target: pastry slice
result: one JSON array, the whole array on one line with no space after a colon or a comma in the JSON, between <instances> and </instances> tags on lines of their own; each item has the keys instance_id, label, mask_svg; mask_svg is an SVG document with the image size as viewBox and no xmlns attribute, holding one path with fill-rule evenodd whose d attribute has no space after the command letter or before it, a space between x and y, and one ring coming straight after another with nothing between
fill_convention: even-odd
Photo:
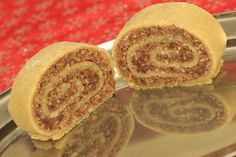
<instances>
[{"instance_id":1,"label":"pastry slice","mask_svg":"<svg viewBox=\"0 0 236 157\"><path fill-rule=\"evenodd\" d=\"M126 24L120 32L113 47L113 56L116 67L120 76L129 83L130 87L143 89L150 88L156 88L180 86L186 86L206 84L210 84L212 80L219 72L223 62L222 57L226 44L226 35L221 26L211 14L195 5L181 2L173 2L169 3L163 3L150 6L142 10L133 16Z\"/></svg>"},{"instance_id":2,"label":"pastry slice","mask_svg":"<svg viewBox=\"0 0 236 157\"><path fill-rule=\"evenodd\" d=\"M17 76L14 82L8 107L9 112L15 123L21 128L27 131L33 139L46 140L51 139L55 140L60 138L85 118L99 106L113 95L115 89L115 85L113 67L111 58L105 50L91 45L72 42L60 42L51 45L41 50L26 63Z\"/></svg>"}]
</instances>

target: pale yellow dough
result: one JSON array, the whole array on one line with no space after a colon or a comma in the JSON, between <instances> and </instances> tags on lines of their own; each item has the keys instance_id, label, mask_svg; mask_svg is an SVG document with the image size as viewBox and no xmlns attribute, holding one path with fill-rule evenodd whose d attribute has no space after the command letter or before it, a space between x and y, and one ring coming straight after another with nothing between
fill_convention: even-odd
<instances>
[{"instance_id":1,"label":"pale yellow dough","mask_svg":"<svg viewBox=\"0 0 236 157\"><path fill-rule=\"evenodd\" d=\"M46 140L51 139L55 140L60 138L70 130L78 123L82 121L85 118L101 104L112 96L115 88L113 67L111 58L107 52L103 49L91 45L79 43L71 42L60 42L51 45L41 50L27 62L16 77L11 92L10 101L8 105L8 109L10 114L14 121L18 126L24 130L26 130L33 139ZM69 54L82 50L80 49L87 49L92 51L96 53L103 58L108 68L104 67L97 67L102 69L102 79L109 79L114 81L109 85L103 80L102 80L108 89L109 93L107 93L104 97L101 102L97 102L97 104L91 107L83 116L79 117L72 123L60 129L56 129L52 130L48 129L46 130L39 126L34 113L33 112L33 103L34 97L38 96L34 94L38 88L41 78L50 67L60 59L61 59ZM88 93L92 93L92 95L100 95L92 92L94 91L88 91ZM70 66L62 70L70 70ZM54 80L57 76L49 76ZM105 75L106 72L110 72L110 75ZM48 105L46 101L46 104L41 104L42 106ZM95 64L91 63L92 69ZM79 90L84 89L81 85ZM50 115L50 112L44 114ZM106 77L111 76L111 79ZM59 114L56 111L55 114ZM75 64L80 64L79 62ZM59 79L55 81L60 81ZM95 70L98 68L94 68ZM85 102L81 102L82 104Z\"/></svg>"},{"instance_id":2,"label":"pale yellow dough","mask_svg":"<svg viewBox=\"0 0 236 157\"><path fill-rule=\"evenodd\" d=\"M162 3L150 6L140 11L133 16L126 24L120 32L115 41L113 48L113 54L114 62L120 76L127 81L128 81L130 86L136 88L152 88L170 86L188 86L193 85L208 84L212 82L212 78L214 78L219 72L223 62L222 57L226 44L226 35L224 31L220 25L212 15L206 11L199 7L192 4L181 2L173 2L169 3ZM211 64L209 69L205 75L199 78L193 80L189 80L181 84L166 85L164 84L138 85L129 77L127 77L118 65L120 60L117 57L120 52L118 51L118 47L122 40L127 40L129 33L141 28L146 28L152 26L174 26L185 30L190 33L201 41L207 49L207 53L210 59ZM165 72L164 74L156 72L151 73L143 74L142 73L140 77L156 76L165 77ZM146 42L159 39L149 38L139 42L140 43L135 42L135 46L139 46ZM133 63L126 58L129 66ZM125 52L126 56L131 50L129 49ZM138 75L132 70L130 71L135 74L133 75ZM158 38L158 36L155 37Z\"/></svg>"}]
</instances>

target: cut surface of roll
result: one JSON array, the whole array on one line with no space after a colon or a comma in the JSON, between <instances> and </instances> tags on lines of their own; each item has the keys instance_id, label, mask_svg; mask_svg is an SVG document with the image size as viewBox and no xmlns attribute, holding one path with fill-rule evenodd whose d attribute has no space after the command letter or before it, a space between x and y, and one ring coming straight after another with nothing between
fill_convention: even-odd
<instances>
[{"instance_id":1,"label":"cut surface of roll","mask_svg":"<svg viewBox=\"0 0 236 157\"><path fill-rule=\"evenodd\" d=\"M34 140L33 142L36 147L42 148L35 151L33 156L36 157L45 156L70 157L74 156L99 157L114 157L125 147L129 140L133 131L134 127L134 120L130 110L128 104L121 104L117 98L111 98L97 110L93 113L84 121L79 125L72 129L72 131L61 139L57 141L38 141ZM43 149L49 149L47 150L41 150Z\"/></svg>"},{"instance_id":2,"label":"cut surface of roll","mask_svg":"<svg viewBox=\"0 0 236 157\"><path fill-rule=\"evenodd\" d=\"M136 88L155 88L179 86L185 86L205 84L211 83L213 78L217 75L223 62L222 57L226 43L226 36L222 28L213 16L204 10L192 4L180 2L175 2L171 3L163 3L147 7L136 14L130 19L121 31L116 39L113 49L113 58L118 72L123 79L127 80L130 86Z\"/></svg>"},{"instance_id":3,"label":"cut surface of roll","mask_svg":"<svg viewBox=\"0 0 236 157\"><path fill-rule=\"evenodd\" d=\"M235 94L236 88L220 89L210 89L207 87L201 89L195 88L188 88L172 88L149 90L144 90L136 91L130 105L137 121L141 124L157 132L168 134L188 134L205 133L213 131L223 127L227 125L231 121L235 114L236 109L235 104L232 100L234 92Z\"/></svg>"},{"instance_id":4,"label":"cut surface of roll","mask_svg":"<svg viewBox=\"0 0 236 157\"><path fill-rule=\"evenodd\" d=\"M103 49L91 45L72 42L60 42L51 45L41 50L26 63L17 76L14 82L8 107L10 114L17 125L28 132L33 139L45 140L50 139L56 140L60 138L78 123L85 118L101 104L112 96L115 88L114 75L112 61L108 53Z\"/></svg>"}]
</instances>

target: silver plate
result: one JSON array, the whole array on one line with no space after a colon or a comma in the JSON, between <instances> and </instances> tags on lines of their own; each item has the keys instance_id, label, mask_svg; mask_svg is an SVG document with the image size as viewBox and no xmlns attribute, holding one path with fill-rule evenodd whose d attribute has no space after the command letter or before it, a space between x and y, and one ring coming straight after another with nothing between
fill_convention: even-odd
<instances>
[{"instance_id":1,"label":"silver plate","mask_svg":"<svg viewBox=\"0 0 236 157\"><path fill-rule=\"evenodd\" d=\"M128 144L120 154L121 157L132 156L142 157L145 156L162 156L169 157L176 156L187 157L204 156L208 157L227 156L233 156L234 152L236 149L236 138L235 134L236 130L236 121L234 120L223 128L214 131L201 134L170 134L166 135L148 128L135 121L135 128L132 136ZM23 131L15 126L8 113L7 108L7 104L10 93L10 88L0 95L0 155L4 157L21 156L32 156L32 153L37 151L28 135ZM236 15L236 11L214 15L223 27L227 35L228 42L224 57L225 62L223 68L227 74L223 78L219 78L214 82L225 80L232 80L223 86L228 87L228 83L232 86L236 85ZM115 77L116 81L116 95L123 101L130 105L130 102L133 98L132 93L136 92L125 85L127 84L118 77L117 73ZM111 54L111 49L114 41L110 41L98 46L107 49Z\"/></svg>"}]
</instances>

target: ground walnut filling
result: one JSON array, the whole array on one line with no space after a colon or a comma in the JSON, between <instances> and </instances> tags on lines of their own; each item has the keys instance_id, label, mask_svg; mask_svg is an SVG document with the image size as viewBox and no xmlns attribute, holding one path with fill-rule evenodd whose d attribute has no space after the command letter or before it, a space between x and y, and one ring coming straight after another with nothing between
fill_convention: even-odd
<instances>
[{"instance_id":1,"label":"ground walnut filling","mask_svg":"<svg viewBox=\"0 0 236 157\"><path fill-rule=\"evenodd\" d=\"M44 74L41 78L38 88L35 93L33 101L33 105L34 115L35 119L40 127L45 130L51 130L60 129L72 123L78 119L78 116L83 116L87 112L86 109L93 107L106 98L108 94L106 93L112 93L114 90L114 85L113 72L106 58L93 50L87 49L82 49L75 52L70 53L54 63ZM59 77L59 79L55 80L55 76L66 68L83 62L88 61L95 63L102 71L103 78L107 81L101 80L101 79L93 68L88 68L82 70L78 68L69 73L63 78ZM103 81L104 84L99 92L94 95L78 108L78 103L90 93L94 91ZM43 112L42 106L46 106L49 112L57 112L64 103L69 103L62 111L58 112L57 116L49 118L47 114ZM79 91L81 93L72 100L71 99L74 95L78 94ZM41 100L46 98L46 102ZM49 88L49 84L53 86ZM78 83L77 79L78 80L82 83Z\"/></svg>"},{"instance_id":2,"label":"ground walnut filling","mask_svg":"<svg viewBox=\"0 0 236 157\"><path fill-rule=\"evenodd\" d=\"M176 83L180 84L186 81L195 79L204 76L207 72L210 66L210 59L207 53L207 50L203 43L196 37L185 30L172 25L168 26L153 26L141 28L135 30L127 33L120 41L117 47L116 60L118 66L122 75L126 77L136 84L141 85L149 85L154 83L158 83L171 84ZM198 62L197 64L191 67L172 67L156 65L152 62L150 52L156 51L156 56L154 59L158 62L163 63L167 65L170 63L177 64L192 62L194 58L194 53L199 53ZM168 73L177 73L187 75L184 77L165 77L163 78L159 76L147 77L139 77L135 76L132 72L133 70L144 74L151 71L157 72L157 73L162 71ZM140 45L143 42L148 39L155 39L155 37L162 37L141 46L135 50L135 55L132 57L131 62L134 68L134 69L127 68L128 66L127 53L134 44ZM176 52L170 56L168 53L164 54L159 53L162 51Z\"/></svg>"},{"instance_id":3,"label":"ground walnut filling","mask_svg":"<svg viewBox=\"0 0 236 157\"><path fill-rule=\"evenodd\" d=\"M57 83L53 89L47 94L47 98L48 106L49 111L56 111L60 106L60 104L65 103L69 98L77 93L81 87L76 84L76 80L80 80L82 83L83 89L81 92L81 96L78 98L82 99L83 96L87 95L89 91L94 91L101 80L100 80L98 74L97 76L96 72L89 68L82 71L81 71L78 69L74 71L75 72L69 74L64 78L63 78L62 82ZM64 89L59 89L64 85L66 85L65 84L69 86L67 90L63 94L62 91Z\"/></svg>"}]
</instances>

